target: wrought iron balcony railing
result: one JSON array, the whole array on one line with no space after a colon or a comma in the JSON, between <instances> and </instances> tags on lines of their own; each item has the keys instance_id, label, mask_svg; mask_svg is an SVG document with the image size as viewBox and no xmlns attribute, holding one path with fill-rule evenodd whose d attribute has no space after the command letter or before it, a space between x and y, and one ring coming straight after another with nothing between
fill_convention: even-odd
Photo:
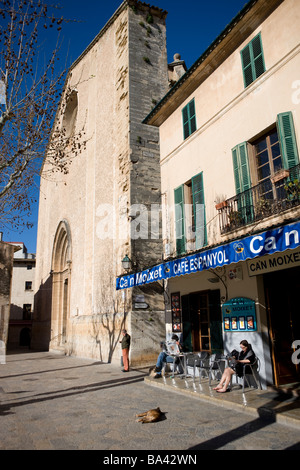
<instances>
[{"instance_id":1,"label":"wrought iron balcony railing","mask_svg":"<svg viewBox=\"0 0 300 470\"><path fill-rule=\"evenodd\" d=\"M282 170L270 178L268 178L256 186L225 201L218 205L220 228L222 234L232 231L252 223L273 215L277 215L287 210L300 205L300 164L288 170Z\"/></svg>"}]
</instances>

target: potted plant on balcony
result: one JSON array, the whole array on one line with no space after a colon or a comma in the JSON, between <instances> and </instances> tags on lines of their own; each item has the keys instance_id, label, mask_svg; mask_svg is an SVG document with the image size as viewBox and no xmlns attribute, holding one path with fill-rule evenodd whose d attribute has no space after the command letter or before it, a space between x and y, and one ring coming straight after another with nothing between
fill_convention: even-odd
<instances>
[{"instance_id":1,"label":"potted plant on balcony","mask_svg":"<svg viewBox=\"0 0 300 470\"><path fill-rule=\"evenodd\" d=\"M242 225L243 221L243 219L241 213L238 211L230 211L228 215L229 219L229 224L231 229L231 227L236 227Z\"/></svg>"},{"instance_id":2,"label":"potted plant on balcony","mask_svg":"<svg viewBox=\"0 0 300 470\"><path fill-rule=\"evenodd\" d=\"M270 200L266 199L263 197L262 197L256 202L255 207L255 211L256 217L263 217L267 216L271 214L272 204Z\"/></svg>"},{"instance_id":3,"label":"potted plant on balcony","mask_svg":"<svg viewBox=\"0 0 300 470\"><path fill-rule=\"evenodd\" d=\"M285 190L287 194L287 199L294 202L296 201L300 201L300 183L299 179L295 179L286 183L286 184L284 187Z\"/></svg>"},{"instance_id":4,"label":"potted plant on balcony","mask_svg":"<svg viewBox=\"0 0 300 470\"><path fill-rule=\"evenodd\" d=\"M215 206L216 210L221 210L227 207L227 203L226 196L222 195L218 196L217 195L215 202L216 205Z\"/></svg>"}]
</instances>

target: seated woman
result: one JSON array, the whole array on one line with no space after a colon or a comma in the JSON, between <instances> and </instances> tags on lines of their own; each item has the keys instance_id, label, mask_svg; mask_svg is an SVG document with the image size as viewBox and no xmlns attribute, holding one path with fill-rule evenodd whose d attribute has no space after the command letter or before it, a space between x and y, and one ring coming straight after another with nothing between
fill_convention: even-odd
<instances>
[{"instance_id":1,"label":"seated woman","mask_svg":"<svg viewBox=\"0 0 300 470\"><path fill-rule=\"evenodd\" d=\"M235 359L234 364L229 367L225 368L222 376L218 386L213 389L220 393L225 393L229 384L230 384L232 376L236 373L238 377L243 377L243 364L252 364L255 359L255 354L252 349L252 346L246 340L242 340L240 344L242 350L239 354L237 359Z\"/></svg>"}]
</instances>

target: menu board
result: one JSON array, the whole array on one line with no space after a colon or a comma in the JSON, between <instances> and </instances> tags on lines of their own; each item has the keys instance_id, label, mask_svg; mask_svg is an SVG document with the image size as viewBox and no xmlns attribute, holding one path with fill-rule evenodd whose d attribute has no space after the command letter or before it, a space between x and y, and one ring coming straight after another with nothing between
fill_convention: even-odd
<instances>
[{"instance_id":1,"label":"menu board","mask_svg":"<svg viewBox=\"0 0 300 470\"><path fill-rule=\"evenodd\" d=\"M257 331L256 312L255 305L255 301L247 298L234 298L223 304L222 308L224 332L253 331Z\"/></svg>"},{"instance_id":2,"label":"menu board","mask_svg":"<svg viewBox=\"0 0 300 470\"><path fill-rule=\"evenodd\" d=\"M175 332L181 332L181 318L180 297L180 293L175 293L171 294L171 300L172 320L172 331Z\"/></svg>"}]
</instances>

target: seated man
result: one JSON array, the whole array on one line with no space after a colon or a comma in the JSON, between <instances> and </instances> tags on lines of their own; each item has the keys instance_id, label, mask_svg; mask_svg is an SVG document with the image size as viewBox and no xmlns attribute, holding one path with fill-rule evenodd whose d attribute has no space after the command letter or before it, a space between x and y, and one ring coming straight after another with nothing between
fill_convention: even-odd
<instances>
[{"instance_id":1,"label":"seated man","mask_svg":"<svg viewBox=\"0 0 300 470\"><path fill-rule=\"evenodd\" d=\"M180 344L178 336L174 334L173 336L172 334L172 341L168 343L163 343L163 346L164 350L159 354L156 365L155 370L156 374L153 378L161 378L161 372L164 365L164 363L174 363L174 357L170 355L171 353L170 351L174 352L174 353L182 351L182 345ZM179 358L175 359L175 363L179 369L179 373L183 373L182 366L181 366Z\"/></svg>"}]
</instances>

